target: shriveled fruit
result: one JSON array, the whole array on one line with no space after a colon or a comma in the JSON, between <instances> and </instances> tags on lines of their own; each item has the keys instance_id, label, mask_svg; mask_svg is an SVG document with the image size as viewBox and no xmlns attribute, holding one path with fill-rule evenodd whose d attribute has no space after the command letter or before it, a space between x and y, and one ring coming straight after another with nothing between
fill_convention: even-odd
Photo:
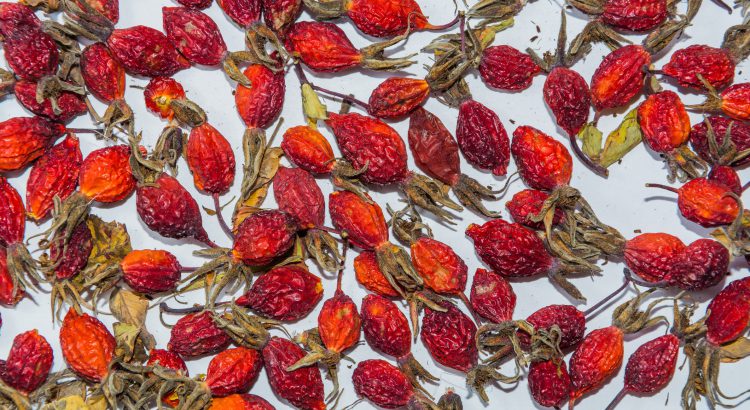
<instances>
[{"instance_id":1,"label":"shriveled fruit","mask_svg":"<svg viewBox=\"0 0 750 410\"><path fill-rule=\"evenodd\" d=\"M699 79L699 75L714 88L721 89L731 84L734 78L735 64L728 52L723 49L705 45L695 44L676 51L672 55L669 62L661 69L665 74L676 79L681 86L700 90L705 89L704 83Z\"/></svg>"},{"instance_id":2,"label":"shriveled fruit","mask_svg":"<svg viewBox=\"0 0 750 410\"><path fill-rule=\"evenodd\" d=\"M225 350L214 357L209 364L206 375L205 381L213 396L220 397L248 391L259 375L263 365L261 355L258 351L242 347L238 347Z\"/></svg>"},{"instance_id":3,"label":"shriveled fruit","mask_svg":"<svg viewBox=\"0 0 750 410\"><path fill-rule=\"evenodd\" d=\"M216 23L209 16L198 10L182 7L162 7L164 29L169 40L179 52L183 56L192 63L210 66L220 65L227 53L227 47Z\"/></svg>"},{"instance_id":4,"label":"shriveled fruit","mask_svg":"<svg viewBox=\"0 0 750 410\"><path fill-rule=\"evenodd\" d=\"M644 68L651 64L651 57L644 47L637 45L627 45L616 50L606 56L593 75L591 82L591 89L593 104L597 111L616 108L627 105L642 89L645 78Z\"/></svg>"},{"instance_id":5,"label":"shriveled fruit","mask_svg":"<svg viewBox=\"0 0 750 410\"><path fill-rule=\"evenodd\" d=\"M94 245L92 235L87 223L83 221L74 228L66 247L63 241L55 240L58 238L53 238L50 248L50 260L55 264L54 273L55 277L59 280L70 279L80 272L86 265Z\"/></svg>"},{"instance_id":6,"label":"shriveled fruit","mask_svg":"<svg viewBox=\"0 0 750 410\"><path fill-rule=\"evenodd\" d=\"M478 268L474 275L472 285L470 297L472 307L475 312L484 318L494 323L500 323L506 321L511 320L516 303L516 296L510 284L501 276L490 271Z\"/></svg>"},{"instance_id":7,"label":"shriveled fruit","mask_svg":"<svg viewBox=\"0 0 750 410\"><path fill-rule=\"evenodd\" d=\"M380 269L375 253L371 251L362 251L354 260L354 268L357 281L369 291L381 296L390 297L397 297L399 294L388 281Z\"/></svg>"},{"instance_id":8,"label":"shriveled fruit","mask_svg":"<svg viewBox=\"0 0 750 410\"><path fill-rule=\"evenodd\" d=\"M51 36L37 27L27 26L22 26L5 39L3 46L5 54L5 58L13 72L21 79L33 81L39 80L46 76L55 74L59 61L59 52L56 44Z\"/></svg>"},{"instance_id":9,"label":"shriveled fruit","mask_svg":"<svg viewBox=\"0 0 750 410\"><path fill-rule=\"evenodd\" d=\"M325 217L325 201L323 194L314 177L306 171L300 168L287 168L282 166L278 170L273 181L273 189L274 197L280 209L295 218L300 228L309 229L323 225Z\"/></svg>"},{"instance_id":10,"label":"shriveled fruit","mask_svg":"<svg viewBox=\"0 0 750 410\"><path fill-rule=\"evenodd\" d=\"M141 25L123 29L115 29L107 40L107 44L113 55L124 67L130 73L149 77L170 76L190 66L189 62L183 57L179 53L164 34L159 31L149 27Z\"/></svg>"},{"instance_id":11,"label":"shriveled fruit","mask_svg":"<svg viewBox=\"0 0 750 410\"><path fill-rule=\"evenodd\" d=\"M371 94L368 101L367 110L370 115L380 118L398 118L407 115L416 109L428 99L430 91L429 85L426 80L400 77L391 77L379 84Z\"/></svg>"},{"instance_id":12,"label":"shriveled fruit","mask_svg":"<svg viewBox=\"0 0 750 410\"><path fill-rule=\"evenodd\" d=\"M483 81L490 86L501 90L516 91L524 90L530 86L534 76L541 72L541 68L536 64L530 56L508 45L501 45L488 47L483 51L481 61L478 68Z\"/></svg>"},{"instance_id":13,"label":"shriveled fruit","mask_svg":"<svg viewBox=\"0 0 750 410\"><path fill-rule=\"evenodd\" d=\"M498 116L488 108L475 100L469 99L460 104L456 133L456 137L460 148L468 162L481 169L490 171L496 175L505 175L510 160L509 141L506 131Z\"/></svg>"},{"instance_id":14,"label":"shriveled fruit","mask_svg":"<svg viewBox=\"0 0 750 410\"><path fill-rule=\"evenodd\" d=\"M25 394L31 393L45 382L51 369L53 360L53 351L46 339L35 330L31 330L17 335L14 339L7 358L4 362L0 373L0 377L5 384Z\"/></svg>"},{"instance_id":15,"label":"shriveled fruit","mask_svg":"<svg viewBox=\"0 0 750 410\"><path fill-rule=\"evenodd\" d=\"M572 137L578 134L588 120L591 102L591 94L587 81L577 72L567 67L555 67L548 75L544 85L543 92L545 102L552 112L558 125Z\"/></svg>"},{"instance_id":16,"label":"shriveled fruit","mask_svg":"<svg viewBox=\"0 0 750 410\"><path fill-rule=\"evenodd\" d=\"M528 375L528 382L531 395L535 402L541 406L561 408L570 398L571 384L570 378L564 361L555 362L551 359L546 361L534 362L529 366Z\"/></svg>"},{"instance_id":17,"label":"shriveled fruit","mask_svg":"<svg viewBox=\"0 0 750 410\"><path fill-rule=\"evenodd\" d=\"M723 280L729 272L730 254L728 249L717 241L710 239L699 239L688 245L673 261L667 280L673 285L686 290L702 290L714 286Z\"/></svg>"},{"instance_id":18,"label":"shriveled fruit","mask_svg":"<svg viewBox=\"0 0 750 410\"><path fill-rule=\"evenodd\" d=\"M120 263L124 281L135 291L147 294L153 294L173 290L176 286L180 278L182 268L175 256L168 252L163 250L134 250L127 254Z\"/></svg>"},{"instance_id":19,"label":"shriveled fruit","mask_svg":"<svg viewBox=\"0 0 750 410\"><path fill-rule=\"evenodd\" d=\"M550 197L546 192L534 189L525 189L515 194L506 204L506 206L514 222L518 223L527 227L538 230L543 230L545 225L541 222L535 222L531 219L542 212L544 202ZM560 209L556 209L552 223L555 225L561 223L564 217L564 212Z\"/></svg>"},{"instance_id":20,"label":"shriveled fruit","mask_svg":"<svg viewBox=\"0 0 750 410\"><path fill-rule=\"evenodd\" d=\"M260 20L261 14L262 0L217 0L218 4L228 17L238 25L243 28L247 28L254 23Z\"/></svg>"},{"instance_id":21,"label":"shriveled fruit","mask_svg":"<svg viewBox=\"0 0 750 410\"><path fill-rule=\"evenodd\" d=\"M185 153L188 165L193 175L194 182L197 188L211 194L222 194L229 190L234 180L235 168L235 156L230 144L221 133L208 123L206 123L192 129L189 136Z\"/></svg>"},{"instance_id":22,"label":"shriveled fruit","mask_svg":"<svg viewBox=\"0 0 750 410\"><path fill-rule=\"evenodd\" d=\"M277 32L282 37L290 27L298 18L302 9L303 0L261 0L262 8L265 21L269 28Z\"/></svg>"},{"instance_id":23,"label":"shriveled fruit","mask_svg":"<svg viewBox=\"0 0 750 410\"><path fill-rule=\"evenodd\" d=\"M277 337L273 337L263 349L263 357L264 365L272 390L281 398L298 408L313 410L323 410L327 407L324 402L324 389L321 376L317 366L304 367L293 371L285 370L305 356L304 351L294 343L288 340Z\"/></svg>"},{"instance_id":24,"label":"shriveled fruit","mask_svg":"<svg viewBox=\"0 0 750 410\"><path fill-rule=\"evenodd\" d=\"M228 396L219 398L214 398L211 402L210 410L275 410L274 406L260 396L249 394L233 394Z\"/></svg>"},{"instance_id":25,"label":"shriveled fruit","mask_svg":"<svg viewBox=\"0 0 750 410\"><path fill-rule=\"evenodd\" d=\"M217 326L214 320L214 314L208 311L188 314L178 320L172 328L168 345L169 350L183 357L191 358L219 352L223 350L230 344L231 340L227 333Z\"/></svg>"},{"instance_id":26,"label":"shriveled fruit","mask_svg":"<svg viewBox=\"0 0 750 410\"><path fill-rule=\"evenodd\" d=\"M572 386L570 401L571 405L585 394L600 387L619 370L622 364L623 356L623 331L614 325L609 327L595 330L588 334L577 348L570 359L569 370Z\"/></svg>"},{"instance_id":27,"label":"shriveled fruit","mask_svg":"<svg viewBox=\"0 0 750 410\"><path fill-rule=\"evenodd\" d=\"M530 277L546 273L553 269L554 259L547 251L541 239L531 230L515 223L509 223L500 219L487 222L481 226L473 224L468 227L466 233L474 242L475 249L482 260L496 273L504 277Z\"/></svg>"},{"instance_id":28,"label":"shriveled fruit","mask_svg":"<svg viewBox=\"0 0 750 410\"><path fill-rule=\"evenodd\" d=\"M248 292L236 300L237 305L249 307L263 316L282 321L295 321L305 317L311 312L322 298L323 290L320 278L314 275L302 266L280 266L269 271L257 278Z\"/></svg>"},{"instance_id":29,"label":"shriveled fruit","mask_svg":"<svg viewBox=\"0 0 750 410\"><path fill-rule=\"evenodd\" d=\"M117 145L92 151L82 162L79 177L80 192L88 199L106 203L117 202L124 199L136 189L136 181L132 173L132 169L130 165L130 147L123 145Z\"/></svg>"},{"instance_id":30,"label":"shriveled fruit","mask_svg":"<svg viewBox=\"0 0 750 410\"><path fill-rule=\"evenodd\" d=\"M572 158L566 148L559 142L541 131L529 126L521 126L514 131L511 147L511 152L518 167L518 171L525 184L534 189L550 191L562 186L569 184L572 176Z\"/></svg>"},{"instance_id":31,"label":"shriveled fruit","mask_svg":"<svg viewBox=\"0 0 750 410\"><path fill-rule=\"evenodd\" d=\"M678 194L678 207L683 217L704 227L713 227L731 224L737 217L740 212L738 201L732 197L733 193L731 189L722 183L703 177L693 179L678 189L657 184L647 184L647 186L665 189Z\"/></svg>"},{"instance_id":32,"label":"shriveled fruit","mask_svg":"<svg viewBox=\"0 0 750 410\"><path fill-rule=\"evenodd\" d=\"M66 123L77 117L86 113L87 109L86 105L81 96L73 92L63 90L55 93L47 98L39 100L38 88L39 84L32 81L22 80L15 83L14 93L18 102L34 114L57 122ZM62 83L61 87L73 87L73 85L66 83Z\"/></svg>"},{"instance_id":33,"label":"shriveled fruit","mask_svg":"<svg viewBox=\"0 0 750 410\"><path fill-rule=\"evenodd\" d=\"M57 197L63 200L73 193L78 183L79 171L82 164L82 156L78 139L73 135L69 135L66 139L46 152L32 167L26 187L26 210L29 217L38 221L47 217L51 212L54 205L54 198Z\"/></svg>"},{"instance_id":34,"label":"shriveled fruit","mask_svg":"<svg viewBox=\"0 0 750 410\"><path fill-rule=\"evenodd\" d=\"M288 213L278 210L269 210L254 213L247 218L239 225L233 247L232 254L233 258L249 266L260 266L268 264L288 251L294 243L298 227L296 222Z\"/></svg>"},{"instance_id":35,"label":"shriveled fruit","mask_svg":"<svg viewBox=\"0 0 750 410\"><path fill-rule=\"evenodd\" d=\"M38 158L61 136L65 133L65 127L38 117L14 117L0 122L0 172L14 171L25 167Z\"/></svg>"},{"instance_id":36,"label":"shriveled fruit","mask_svg":"<svg viewBox=\"0 0 750 410\"><path fill-rule=\"evenodd\" d=\"M99 382L108 374L110 362L114 359L116 343L115 339L106 327L97 319L84 313L80 314L71 308L64 318L60 332L60 344L64 358L70 369L79 376L92 382Z\"/></svg>"},{"instance_id":37,"label":"shriveled fruit","mask_svg":"<svg viewBox=\"0 0 750 410\"><path fill-rule=\"evenodd\" d=\"M267 128L279 115L283 107L285 92L285 87L284 71L275 72L261 64L254 64L245 69L244 74L252 84L251 88L240 84L235 94L235 101L239 113L248 128Z\"/></svg>"},{"instance_id":38,"label":"shriveled fruit","mask_svg":"<svg viewBox=\"0 0 750 410\"><path fill-rule=\"evenodd\" d=\"M313 174L328 174L333 170L335 163L335 158L332 147L325 137L316 129L307 126L295 126L285 131L282 141L281 146L289 160L297 166Z\"/></svg>"},{"instance_id":39,"label":"shriveled fruit","mask_svg":"<svg viewBox=\"0 0 750 410\"><path fill-rule=\"evenodd\" d=\"M662 280L667 277L672 266L686 248L685 244L678 238L672 235L664 233L643 233L627 241L624 254L625 262L628 268L641 278L649 282L657 282Z\"/></svg>"},{"instance_id":40,"label":"shriveled fruit","mask_svg":"<svg viewBox=\"0 0 750 410\"><path fill-rule=\"evenodd\" d=\"M407 406L417 408L421 408L425 402L430 402L424 395L415 391L408 379L398 368L383 360L366 360L358 363L357 367L352 374L352 382L357 395L365 398L380 407L388 409L393 409Z\"/></svg>"}]
</instances>

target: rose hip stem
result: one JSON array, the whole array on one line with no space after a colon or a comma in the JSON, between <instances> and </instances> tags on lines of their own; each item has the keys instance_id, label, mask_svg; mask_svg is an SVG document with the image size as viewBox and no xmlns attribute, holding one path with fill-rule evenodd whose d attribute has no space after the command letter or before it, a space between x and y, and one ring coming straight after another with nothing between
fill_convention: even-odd
<instances>
[{"instance_id":1,"label":"rose hip stem","mask_svg":"<svg viewBox=\"0 0 750 410\"><path fill-rule=\"evenodd\" d=\"M302 85L307 84L314 90L328 94L332 96L337 97L343 100L357 105L366 110L368 110L369 104L357 99L352 96L333 91L316 85L311 82L307 79L306 75L303 70L300 63L294 64L295 72L299 80Z\"/></svg>"},{"instance_id":2,"label":"rose hip stem","mask_svg":"<svg viewBox=\"0 0 750 410\"><path fill-rule=\"evenodd\" d=\"M622 285L613 292L608 295L589 308L582 312L587 319L595 312L600 308L611 301L612 299L628 287L632 281L632 278L627 268L625 274L625 279Z\"/></svg>"},{"instance_id":3,"label":"rose hip stem","mask_svg":"<svg viewBox=\"0 0 750 410\"><path fill-rule=\"evenodd\" d=\"M216 214L219 224L224 232L234 241L235 236L233 230L228 225L225 220L222 214L222 207L219 201L219 193L213 193L212 197L214 205L214 210Z\"/></svg>"}]
</instances>

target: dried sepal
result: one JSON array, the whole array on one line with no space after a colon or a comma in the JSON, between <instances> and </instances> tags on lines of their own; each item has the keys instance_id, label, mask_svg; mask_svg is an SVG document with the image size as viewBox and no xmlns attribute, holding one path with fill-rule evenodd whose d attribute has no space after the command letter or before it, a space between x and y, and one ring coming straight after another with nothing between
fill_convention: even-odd
<instances>
[{"instance_id":1,"label":"dried sepal","mask_svg":"<svg viewBox=\"0 0 750 410\"><path fill-rule=\"evenodd\" d=\"M280 72L291 58L282 41L278 38L277 34L262 22L257 22L247 30L245 39L248 51L239 53L234 56L235 60L257 64L261 64L274 72Z\"/></svg>"},{"instance_id":2,"label":"dried sepal","mask_svg":"<svg viewBox=\"0 0 750 410\"><path fill-rule=\"evenodd\" d=\"M154 160L163 163L173 177L177 175L177 162L183 155L184 148L187 144L187 135L180 127L169 125L162 130L158 138L151 155Z\"/></svg>"}]
</instances>

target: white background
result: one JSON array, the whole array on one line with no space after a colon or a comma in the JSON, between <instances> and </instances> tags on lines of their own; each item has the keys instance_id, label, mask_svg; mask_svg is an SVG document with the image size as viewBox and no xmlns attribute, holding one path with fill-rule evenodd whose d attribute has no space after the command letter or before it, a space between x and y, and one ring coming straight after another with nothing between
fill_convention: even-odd
<instances>
[{"instance_id":1,"label":"white background","mask_svg":"<svg viewBox=\"0 0 750 410\"><path fill-rule=\"evenodd\" d=\"M673 194L643 188L646 182L666 183L666 170L662 161L641 145L628 155L621 164L612 166L608 180L598 177L576 162L571 185L581 190L603 221L617 228L629 239L636 230L669 232L688 242L707 235L708 231L679 217ZM206 109L210 122L231 142L239 162L242 158L241 142L244 126L235 109L232 91L234 86L219 69L193 67L174 76L184 85L190 98ZM488 89L474 70L468 77L474 98L497 112L510 136L517 125L533 125L564 142L568 139L556 126L542 99L543 76L536 77L531 88L519 93L507 93ZM483 405L475 394L466 388L463 375L437 365L418 341L413 348L415 357L442 380L439 385L427 385L430 392L438 398L448 387L454 389L464 400L465 408L500 407L506 409L534 408L525 380L514 387L487 387L491 405ZM540 0L528 5L517 17L515 26L497 35L495 44L510 44L522 50L529 46L541 53L554 47L558 31L561 1ZM2 308L3 326L0 336L0 357L6 357L14 335L36 326L55 348L54 370L62 369L64 365L58 342L59 325L50 320L49 294L34 294L34 300L25 299L13 309ZM115 206L95 206L92 212L106 220L117 220L126 223L135 249L161 248L173 252L184 266L196 266L203 261L192 256L197 244L164 239L149 231L136 215L134 196ZM710 1L706 1L686 34L663 55L655 57L654 66L659 68L668 61L668 55L675 49L698 43L719 47L725 28L742 21L738 10L731 16ZM546 304L571 302L543 277L533 281L512 283L518 298L515 317L521 319ZM308 73L310 80L329 88L353 93L359 99L366 100L374 87L392 74L353 70L333 76ZM476 268L482 267L464 230L471 223L480 223L484 220L467 210L452 230L434 223L436 238L452 245L469 267L470 278ZM142 24L161 29L161 7L175 5L165 0L122 0L118 28ZM573 280L592 304L620 285L623 265L618 262L605 265L603 276ZM687 370L679 370L669 387L651 398L626 397L619 408L632 408L636 406L678 408ZM145 145L152 147L165 123L146 111L141 90L128 87L127 100L136 113L136 129L143 131ZM298 82L293 73L288 73L283 129L303 124ZM748 363L722 364L721 380L726 392L730 394L747 389ZM603 408L622 386L624 366L615 377L594 395L587 395L576 407L582 410ZM244 34L228 20L216 4L206 11L219 25L230 50L244 49ZM454 18L454 5L448 0L430 2L421 0L420 4L432 23L441 24ZM599 44L590 55L574 66L588 81L607 49ZM424 31L413 34L406 44L394 51L399 55L416 52L438 34ZM457 112L432 99L425 106L441 118L450 130L455 130ZM196 191L186 165L181 161L179 179L201 205L211 206L211 198ZM356 282L351 267L352 251L344 279L345 291L358 303L366 293ZM270 390L266 377L264 373L250 391L267 399L279 408L287 407ZM165 348L170 332L159 323L157 311L149 312L149 329L158 339L158 347ZM646 334L627 336L625 359L641 344L663 333L666 327L661 327ZM211 238L220 245L229 246L230 242L213 218L204 214L204 224ZM341 384L345 389L342 406L357 400L350 384L352 368L347 363L340 371ZM0 104L0 120L27 114L9 95ZM346 18L337 21L358 48L373 42L359 33ZM462 171L484 183L500 186L505 180L476 170L464 162ZM581 30L588 17L577 12L569 12L568 30L570 39ZM349 352L354 360L383 357L363 344ZM375 197L384 208L386 202L398 207L399 194L389 189L378 192ZM295 333L313 327L321 304L307 319L289 326ZM607 326L610 322L611 307L588 323L589 330ZM422 64L430 62L428 56L420 53L418 60L407 72L420 78L425 74ZM84 155L105 144L86 135L80 135ZM601 118L600 127L607 135L619 122L624 110L615 117ZM191 375L203 374L210 358L188 362ZM490 209L501 211L508 217L504 204L511 194L525 187L517 181L504 201L489 204ZM732 264L732 279L746 275L746 263L738 259ZM9 180L23 195L28 172ZM232 191L221 199L225 202L239 191L241 163L237 165L238 174ZM702 96L681 91L686 104L701 102ZM402 136L406 136L408 120L390 123ZM326 279L324 299L332 296L336 281ZM736 82L747 80L745 63L737 67ZM148 79L128 77L128 86L146 86ZM79 118L70 126L87 127L91 125L90 118ZM28 223L27 237L45 227ZM718 291L718 287L696 296L704 301ZM331 191L331 183L320 178L319 183L326 194ZM203 292L197 292L187 300L201 304ZM330 111L338 111L338 102L328 101ZM101 313L99 318L110 326L111 317ZM700 114L690 114L694 123L701 120ZM323 127L322 132L333 141L331 133ZM274 207L272 194L265 206ZM362 403L357 408L367 408L372 404ZM515 164L510 165L509 174L515 171ZM317 268L311 261L310 268L317 273ZM326 380L326 393L331 390Z\"/></svg>"}]
</instances>

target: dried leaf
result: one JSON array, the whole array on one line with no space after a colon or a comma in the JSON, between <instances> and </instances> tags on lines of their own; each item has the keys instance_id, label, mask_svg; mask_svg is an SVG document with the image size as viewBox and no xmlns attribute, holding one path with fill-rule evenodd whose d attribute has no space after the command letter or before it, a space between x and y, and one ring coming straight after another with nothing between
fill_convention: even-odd
<instances>
[{"instance_id":1,"label":"dried leaf","mask_svg":"<svg viewBox=\"0 0 750 410\"><path fill-rule=\"evenodd\" d=\"M258 210L263 203L268 193L270 187L270 183L278 170L281 158L284 154L282 149L278 147L274 147L266 150L261 163L254 183L242 196L238 202L233 222L235 230L246 217Z\"/></svg>"},{"instance_id":2,"label":"dried leaf","mask_svg":"<svg viewBox=\"0 0 750 410\"><path fill-rule=\"evenodd\" d=\"M85 401L81 396L67 396L50 403L41 408L44 410L93 410Z\"/></svg>"},{"instance_id":3,"label":"dried leaf","mask_svg":"<svg viewBox=\"0 0 750 410\"><path fill-rule=\"evenodd\" d=\"M144 325L149 304L148 300L141 296L127 290L121 289L111 295L110 302L110 310L118 321L128 324L139 327Z\"/></svg>"},{"instance_id":4,"label":"dried leaf","mask_svg":"<svg viewBox=\"0 0 750 410\"><path fill-rule=\"evenodd\" d=\"M309 125L314 128L317 128L317 121L322 120L326 120L328 111L326 105L321 102L318 95L309 83L306 83L301 86L303 109L304 113Z\"/></svg>"},{"instance_id":5,"label":"dried leaf","mask_svg":"<svg viewBox=\"0 0 750 410\"><path fill-rule=\"evenodd\" d=\"M729 363L738 361L746 357L750 356L750 339L743 337L727 345L721 347L722 362L729 362Z\"/></svg>"},{"instance_id":6,"label":"dried leaf","mask_svg":"<svg viewBox=\"0 0 750 410\"><path fill-rule=\"evenodd\" d=\"M144 352L142 348L142 344L139 344L139 336L141 332L141 327L125 323L117 322L113 324L114 334L117 344L115 352L116 356L127 362L131 361L138 356L144 356Z\"/></svg>"},{"instance_id":7,"label":"dried leaf","mask_svg":"<svg viewBox=\"0 0 750 410\"><path fill-rule=\"evenodd\" d=\"M602 141L603 133L598 129L594 123L587 123L580 131L578 134L578 138L582 140L582 149L585 154L594 161L597 161L602 151Z\"/></svg>"},{"instance_id":8,"label":"dried leaf","mask_svg":"<svg viewBox=\"0 0 750 410\"><path fill-rule=\"evenodd\" d=\"M105 222L92 214L87 220L87 224L92 234L93 247L86 266L82 271L82 275L87 278L92 278L98 275L114 264L118 264L132 249L129 236L125 225L115 222Z\"/></svg>"},{"instance_id":9,"label":"dried leaf","mask_svg":"<svg viewBox=\"0 0 750 410\"><path fill-rule=\"evenodd\" d=\"M642 135L639 123L637 117L637 108L627 114L618 128L608 135L606 142L600 156L599 161L600 165L606 168L623 158L623 157L640 143L642 139Z\"/></svg>"}]
</instances>

